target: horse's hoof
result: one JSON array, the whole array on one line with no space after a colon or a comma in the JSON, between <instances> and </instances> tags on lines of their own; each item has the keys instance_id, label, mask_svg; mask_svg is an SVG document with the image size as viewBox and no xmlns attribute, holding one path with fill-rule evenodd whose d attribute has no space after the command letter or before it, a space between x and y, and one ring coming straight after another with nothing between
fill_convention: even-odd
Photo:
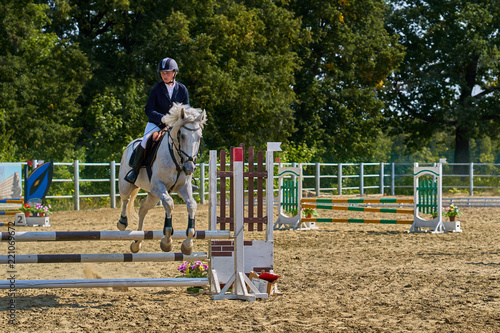
<instances>
[{"instance_id":1,"label":"horse's hoof","mask_svg":"<svg viewBox=\"0 0 500 333\"><path fill-rule=\"evenodd\" d=\"M170 237L168 240L168 242L166 237L162 237L160 244L160 248L165 252L170 252L172 249L172 241Z\"/></svg>"},{"instance_id":2,"label":"horse's hoof","mask_svg":"<svg viewBox=\"0 0 500 333\"><path fill-rule=\"evenodd\" d=\"M193 251L193 242L191 239L187 239L183 241L181 247L181 252L185 255L190 255Z\"/></svg>"},{"instance_id":3,"label":"horse's hoof","mask_svg":"<svg viewBox=\"0 0 500 333\"><path fill-rule=\"evenodd\" d=\"M117 224L117 228L121 231L125 231L127 226L127 225L124 224L119 221Z\"/></svg>"},{"instance_id":4,"label":"horse's hoof","mask_svg":"<svg viewBox=\"0 0 500 333\"><path fill-rule=\"evenodd\" d=\"M137 241L133 241L131 244L130 249L132 253L138 253L140 251L142 244L142 242Z\"/></svg>"},{"instance_id":5,"label":"horse's hoof","mask_svg":"<svg viewBox=\"0 0 500 333\"><path fill-rule=\"evenodd\" d=\"M117 228L121 231L124 231L126 229L128 225L128 221L127 216L123 216L121 215L119 220L117 224Z\"/></svg>"}]
</instances>

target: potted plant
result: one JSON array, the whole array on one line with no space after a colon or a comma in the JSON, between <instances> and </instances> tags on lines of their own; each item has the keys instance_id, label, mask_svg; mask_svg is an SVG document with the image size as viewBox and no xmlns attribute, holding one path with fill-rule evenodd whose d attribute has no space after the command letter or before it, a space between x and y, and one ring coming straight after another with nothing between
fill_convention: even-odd
<instances>
[{"instance_id":1,"label":"potted plant","mask_svg":"<svg viewBox=\"0 0 500 333\"><path fill-rule=\"evenodd\" d=\"M198 261L193 262L185 262L178 266L177 270L183 274L176 278L193 278L208 277L208 271L209 267L204 262ZM200 287L188 287L187 290L191 292L198 292L204 288Z\"/></svg>"},{"instance_id":2,"label":"potted plant","mask_svg":"<svg viewBox=\"0 0 500 333\"><path fill-rule=\"evenodd\" d=\"M451 204L451 205L443 209L443 215L449 217L450 222L451 221L455 221L455 217L461 213L458 208L458 207Z\"/></svg>"},{"instance_id":3,"label":"potted plant","mask_svg":"<svg viewBox=\"0 0 500 333\"><path fill-rule=\"evenodd\" d=\"M319 216L315 208L302 208L302 213L304 217L309 218L313 217L314 216Z\"/></svg>"},{"instance_id":4,"label":"potted plant","mask_svg":"<svg viewBox=\"0 0 500 333\"><path fill-rule=\"evenodd\" d=\"M25 203L20 209L24 213L26 217L30 217L31 213L33 210L33 209L29 203Z\"/></svg>"},{"instance_id":5,"label":"potted plant","mask_svg":"<svg viewBox=\"0 0 500 333\"><path fill-rule=\"evenodd\" d=\"M38 216L43 217L52 212L50 210L51 208L50 204L46 206L43 205L39 203L37 203L34 209L34 212L37 213Z\"/></svg>"}]
</instances>

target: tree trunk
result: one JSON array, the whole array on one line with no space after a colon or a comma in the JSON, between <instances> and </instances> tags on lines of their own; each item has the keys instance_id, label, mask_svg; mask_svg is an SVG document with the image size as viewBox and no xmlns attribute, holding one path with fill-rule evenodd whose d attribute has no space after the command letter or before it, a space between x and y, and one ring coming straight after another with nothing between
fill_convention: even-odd
<instances>
[{"instance_id":1,"label":"tree trunk","mask_svg":"<svg viewBox=\"0 0 500 333\"><path fill-rule=\"evenodd\" d=\"M470 163L469 141L469 137L467 129L464 129L458 126L456 130L455 146L454 159L453 163ZM453 168L453 173L456 175L468 175L469 171L469 166L465 165L455 165Z\"/></svg>"}]
</instances>

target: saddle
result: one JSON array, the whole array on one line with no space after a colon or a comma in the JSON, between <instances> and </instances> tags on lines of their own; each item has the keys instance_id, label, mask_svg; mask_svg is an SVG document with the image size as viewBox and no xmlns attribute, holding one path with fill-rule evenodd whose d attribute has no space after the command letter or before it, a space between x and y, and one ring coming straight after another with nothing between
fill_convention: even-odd
<instances>
[{"instance_id":1,"label":"saddle","mask_svg":"<svg viewBox=\"0 0 500 333\"><path fill-rule=\"evenodd\" d=\"M154 132L150 135L146 144L145 153L145 157L142 163L141 168L145 167L149 178L151 181L152 173L152 166L156 158L158 149L167 131L166 129L159 130L161 131ZM135 147L128 162L130 167L133 167L133 163L137 150ZM140 145L141 140L140 139L133 142L139 142Z\"/></svg>"}]
</instances>

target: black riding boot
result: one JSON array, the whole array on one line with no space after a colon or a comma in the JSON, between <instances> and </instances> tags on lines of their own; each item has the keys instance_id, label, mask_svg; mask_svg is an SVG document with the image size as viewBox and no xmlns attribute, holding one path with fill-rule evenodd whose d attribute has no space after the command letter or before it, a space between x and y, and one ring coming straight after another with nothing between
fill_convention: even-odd
<instances>
[{"instance_id":1,"label":"black riding boot","mask_svg":"<svg viewBox=\"0 0 500 333\"><path fill-rule=\"evenodd\" d=\"M136 149L136 150L132 167L132 170L129 171L125 177L126 181L132 184L134 184L137 178L143 163L145 156L145 150L140 144Z\"/></svg>"}]
</instances>

